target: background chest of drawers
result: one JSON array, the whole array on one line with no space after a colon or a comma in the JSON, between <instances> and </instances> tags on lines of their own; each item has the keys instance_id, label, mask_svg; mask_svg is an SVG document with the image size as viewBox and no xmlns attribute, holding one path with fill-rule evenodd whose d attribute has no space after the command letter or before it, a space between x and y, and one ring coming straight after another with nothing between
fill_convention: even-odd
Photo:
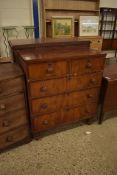
<instances>
[{"instance_id":1,"label":"background chest of drawers","mask_svg":"<svg viewBox=\"0 0 117 175\"><path fill-rule=\"evenodd\" d=\"M100 86L102 78L102 74L105 60L105 54L92 50L90 50L88 41L86 42L82 41L80 42L76 39L70 39L66 41L60 40L47 40L37 40L15 41L11 41L10 44L12 48L15 60L21 65L24 70L26 76L28 96L29 107L31 124L32 132L34 135L39 132L54 128L60 125L67 123L75 122L89 118L95 117L97 110L98 98L100 90Z\"/></svg>"},{"instance_id":2,"label":"background chest of drawers","mask_svg":"<svg viewBox=\"0 0 117 175\"><path fill-rule=\"evenodd\" d=\"M14 147L16 145L24 142L28 140L29 140L29 127L26 109L25 99L24 90L24 81L22 72L18 65L10 63L6 63L4 64L0 64L0 151L10 147Z\"/></svg>"}]
</instances>

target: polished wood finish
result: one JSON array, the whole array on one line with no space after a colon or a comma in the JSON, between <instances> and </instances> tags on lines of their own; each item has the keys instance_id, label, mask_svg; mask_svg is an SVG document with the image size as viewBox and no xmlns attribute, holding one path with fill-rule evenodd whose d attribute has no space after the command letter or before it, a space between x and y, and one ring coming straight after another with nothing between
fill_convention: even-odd
<instances>
[{"instance_id":1,"label":"polished wood finish","mask_svg":"<svg viewBox=\"0 0 117 175\"><path fill-rule=\"evenodd\" d=\"M91 119L96 115L97 109L98 99L102 77L103 69L105 61L105 54L95 50L90 50L90 41L80 41L76 39L59 40L61 39L48 39L16 41L11 41L10 44L13 50L14 58L20 65L25 72L28 96L28 101L30 114L31 126L33 135L35 135L42 131L54 128L65 123L78 122L76 121L87 119L85 118Z\"/></svg>"},{"instance_id":2,"label":"polished wood finish","mask_svg":"<svg viewBox=\"0 0 117 175\"><path fill-rule=\"evenodd\" d=\"M102 91L100 99L101 107L101 109L99 117L99 123L101 124L104 119L104 113L107 112L114 110L116 110L117 108L117 64L114 64L110 65L106 65L104 71L102 85Z\"/></svg>"},{"instance_id":3,"label":"polished wood finish","mask_svg":"<svg viewBox=\"0 0 117 175\"><path fill-rule=\"evenodd\" d=\"M11 147L15 147L16 144L21 144L21 142L27 142L29 139L29 124L27 116L26 104L25 97L25 87L23 73L20 68L17 64L9 63L4 63L0 64L0 152L7 149Z\"/></svg>"},{"instance_id":4,"label":"polished wood finish","mask_svg":"<svg viewBox=\"0 0 117 175\"><path fill-rule=\"evenodd\" d=\"M12 145L25 139L26 139L29 133L28 127L26 124L25 126L21 126L21 127L12 131L10 131L4 134L0 135L0 148L2 151L2 149Z\"/></svg>"}]
</instances>

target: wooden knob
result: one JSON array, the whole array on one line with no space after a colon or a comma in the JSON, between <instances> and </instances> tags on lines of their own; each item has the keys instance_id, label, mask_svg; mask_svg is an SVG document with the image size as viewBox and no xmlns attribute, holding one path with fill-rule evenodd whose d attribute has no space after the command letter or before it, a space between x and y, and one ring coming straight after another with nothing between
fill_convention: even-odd
<instances>
[{"instance_id":1,"label":"wooden knob","mask_svg":"<svg viewBox=\"0 0 117 175\"><path fill-rule=\"evenodd\" d=\"M43 122L43 125L47 125L48 123L47 119L46 121L45 119Z\"/></svg>"},{"instance_id":2,"label":"wooden knob","mask_svg":"<svg viewBox=\"0 0 117 175\"><path fill-rule=\"evenodd\" d=\"M96 83L96 79L94 78L92 78L91 81L91 83L94 83L92 84Z\"/></svg>"},{"instance_id":3,"label":"wooden knob","mask_svg":"<svg viewBox=\"0 0 117 175\"><path fill-rule=\"evenodd\" d=\"M5 110L6 108L5 104L0 104L0 110Z\"/></svg>"},{"instance_id":4,"label":"wooden knob","mask_svg":"<svg viewBox=\"0 0 117 175\"><path fill-rule=\"evenodd\" d=\"M8 120L4 120L2 124L3 127L9 127L9 121Z\"/></svg>"},{"instance_id":5,"label":"wooden knob","mask_svg":"<svg viewBox=\"0 0 117 175\"><path fill-rule=\"evenodd\" d=\"M13 140L13 136L8 136L6 139L7 142L12 142Z\"/></svg>"},{"instance_id":6,"label":"wooden knob","mask_svg":"<svg viewBox=\"0 0 117 175\"><path fill-rule=\"evenodd\" d=\"M88 64L87 62L86 68L91 68L92 66L93 65L89 62Z\"/></svg>"},{"instance_id":7,"label":"wooden knob","mask_svg":"<svg viewBox=\"0 0 117 175\"><path fill-rule=\"evenodd\" d=\"M41 108L43 109L47 109L48 105L46 104L41 104Z\"/></svg>"},{"instance_id":8,"label":"wooden knob","mask_svg":"<svg viewBox=\"0 0 117 175\"><path fill-rule=\"evenodd\" d=\"M77 73L74 73L73 76L77 76Z\"/></svg>"},{"instance_id":9,"label":"wooden knob","mask_svg":"<svg viewBox=\"0 0 117 175\"><path fill-rule=\"evenodd\" d=\"M42 86L40 89L41 92L46 92L47 91L47 87L46 86Z\"/></svg>"},{"instance_id":10,"label":"wooden knob","mask_svg":"<svg viewBox=\"0 0 117 175\"><path fill-rule=\"evenodd\" d=\"M88 98L92 98L94 96L92 94L88 94L87 96Z\"/></svg>"},{"instance_id":11,"label":"wooden knob","mask_svg":"<svg viewBox=\"0 0 117 175\"><path fill-rule=\"evenodd\" d=\"M48 64L47 73L53 73L54 70L52 64Z\"/></svg>"},{"instance_id":12,"label":"wooden knob","mask_svg":"<svg viewBox=\"0 0 117 175\"><path fill-rule=\"evenodd\" d=\"M66 106L65 109L65 111L69 111L70 110L69 106Z\"/></svg>"}]
</instances>

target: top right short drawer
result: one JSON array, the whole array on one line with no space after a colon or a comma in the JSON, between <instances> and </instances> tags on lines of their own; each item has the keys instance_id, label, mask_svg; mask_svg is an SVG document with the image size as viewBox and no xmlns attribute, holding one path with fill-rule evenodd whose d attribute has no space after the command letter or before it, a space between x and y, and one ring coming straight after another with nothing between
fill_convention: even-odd
<instances>
[{"instance_id":1,"label":"top right short drawer","mask_svg":"<svg viewBox=\"0 0 117 175\"><path fill-rule=\"evenodd\" d=\"M103 70L104 62L105 61L103 57L99 58L101 57L97 58L99 57L95 58L84 59L76 60L72 61L71 66L71 73L74 75L81 75L87 73L97 72Z\"/></svg>"}]
</instances>

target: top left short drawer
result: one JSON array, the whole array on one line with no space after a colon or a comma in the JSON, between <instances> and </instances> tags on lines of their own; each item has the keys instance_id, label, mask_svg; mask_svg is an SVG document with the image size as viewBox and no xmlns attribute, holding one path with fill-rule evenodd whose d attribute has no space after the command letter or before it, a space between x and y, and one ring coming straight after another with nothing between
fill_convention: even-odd
<instances>
[{"instance_id":1,"label":"top left short drawer","mask_svg":"<svg viewBox=\"0 0 117 175\"><path fill-rule=\"evenodd\" d=\"M62 77L66 75L67 71L67 63L65 61L61 61L59 62L52 62L44 63L34 64L30 64L28 67L28 71L29 79L33 80L37 80L48 79L56 77Z\"/></svg>"}]
</instances>

